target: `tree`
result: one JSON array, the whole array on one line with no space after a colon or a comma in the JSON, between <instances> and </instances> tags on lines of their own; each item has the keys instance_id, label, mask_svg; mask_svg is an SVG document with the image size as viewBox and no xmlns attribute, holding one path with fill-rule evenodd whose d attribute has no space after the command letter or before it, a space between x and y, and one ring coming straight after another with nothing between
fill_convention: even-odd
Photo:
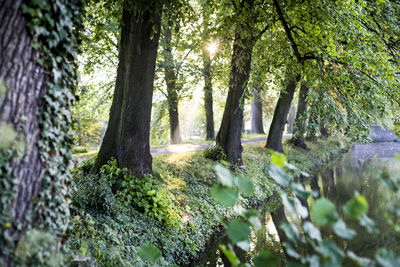
<instances>
[{"instance_id":1,"label":"tree","mask_svg":"<svg viewBox=\"0 0 400 267\"><path fill-rule=\"evenodd\" d=\"M207 45L204 41L205 44L202 49L203 70L204 88L204 105L206 120L206 140L213 140L215 137L214 123L213 100L212 76L211 73L211 60L210 51L207 51L206 46ZM203 15L204 19L203 26L203 41L209 40L209 25L208 27L209 19L209 7L206 3L203 7Z\"/></svg>"},{"instance_id":2,"label":"tree","mask_svg":"<svg viewBox=\"0 0 400 267\"><path fill-rule=\"evenodd\" d=\"M157 1L146 2L146 1L133 2L126 0L122 17L121 36L116 84L110 114L109 123L94 166L94 172L98 170L114 156L121 168L127 168L137 177L152 173L152 158L150 152L149 138L155 64L160 33L161 15L162 4Z\"/></svg>"},{"instance_id":3,"label":"tree","mask_svg":"<svg viewBox=\"0 0 400 267\"><path fill-rule=\"evenodd\" d=\"M304 136L306 125L306 120L307 100L308 86L303 82L300 88L299 94L298 105L295 122L294 131L293 135L290 141L290 143L291 143L302 148L306 148L306 145L304 141Z\"/></svg>"},{"instance_id":4,"label":"tree","mask_svg":"<svg viewBox=\"0 0 400 267\"><path fill-rule=\"evenodd\" d=\"M69 166L71 157L70 149L71 137L68 133L72 123L70 109L73 99L73 92L76 80L75 60L78 40L77 31L81 29L80 24L81 1L15 1L7 0L0 3L0 62L0 132L0 247L0 256L5 266L13 266L15 248L22 236L32 227L50 232L56 239L64 234L69 222L69 213L66 184L70 178Z\"/></svg>"},{"instance_id":5,"label":"tree","mask_svg":"<svg viewBox=\"0 0 400 267\"><path fill-rule=\"evenodd\" d=\"M253 48L256 42L268 28L268 25L259 31L260 22L258 23L265 15L263 3L254 3L257 1L247 1L243 0L236 4L234 2L235 26L234 40L231 61L231 67L229 79L229 89L221 125L215 143L223 148L227 156L228 161L233 164L242 164L241 154L243 149L241 145L241 135L243 120L243 111L242 106L246 83L249 78L251 67L251 61Z\"/></svg>"},{"instance_id":6,"label":"tree","mask_svg":"<svg viewBox=\"0 0 400 267\"><path fill-rule=\"evenodd\" d=\"M170 139L172 144L178 144L182 143L179 124L178 99L178 93L182 88L178 81L176 70L176 64L172 52L172 33L170 24L164 27L163 38L163 54L164 60L163 64L165 75L165 80L167 87L167 98L169 115L170 127Z\"/></svg>"},{"instance_id":7,"label":"tree","mask_svg":"<svg viewBox=\"0 0 400 267\"><path fill-rule=\"evenodd\" d=\"M253 100L251 104L251 112L252 118L251 116L252 124L251 129L252 133L263 134L264 134L263 124L262 107L262 103L260 97L260 93L255 90L252 93Z\"/></svg>"}]
</instances>

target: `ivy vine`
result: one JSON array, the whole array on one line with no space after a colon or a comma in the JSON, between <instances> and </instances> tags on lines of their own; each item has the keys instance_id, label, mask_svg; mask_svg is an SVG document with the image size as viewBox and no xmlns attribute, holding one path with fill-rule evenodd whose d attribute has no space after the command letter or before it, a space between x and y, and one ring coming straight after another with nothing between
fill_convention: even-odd
<instances>
[{"instance_id":1,"label":"ivy vine","mask_svg":"<svg viewBox=\"0 0 400 267\"><path fill-rule=\"evenodd\" d=\"M80 14L83 8L82 0L34 0L22 5L22 11L27 18L27 26L32 34L34 48L40 50L40 57L37 62L51 74L47 92L44 98L44 104L40 113L41 136L38 143L42 161L46 167L44 176L41 182L42 189L35 201L34 219L40 223L35 225L39 228L48 230L60 236L66 231L69 221L68 192L68 184L71 178L70 170L72 156L70 148L72 141L71 126L72 122L71 115L71 106L75 98L74 93L77 78L76 67L76 59L79 42L79 33L82 23Z\"/></svg>"}]
</instances>

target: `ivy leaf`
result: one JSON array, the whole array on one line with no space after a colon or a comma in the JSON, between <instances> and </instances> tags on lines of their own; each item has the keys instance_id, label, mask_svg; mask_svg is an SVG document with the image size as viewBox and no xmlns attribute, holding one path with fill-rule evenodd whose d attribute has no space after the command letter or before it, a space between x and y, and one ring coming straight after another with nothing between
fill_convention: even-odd
<instances>
[{"instance_id":1,"label":"ivy leaf","mask_svg":"<svg viewBox=\"0 0 400 267\"><path fill-rule=\"evenodd\" d=\"M231 242L237 243L241 241L247 240L251 233L249 225L239 220L234 220L230 222L227 229L227 233L228 237L233 241Z\"/></svg>"},{"instance_id":2,"label":"ivy leaf","mask_svg":"<svg viewBox=\"0 0 400 267\"><path fill-rule=\"evenodd\" d=\"M241 176L240 176L235 179L235 183L239 189L243 196L248 197L254 194L254 187L250 180L245 177Z\"/></svg>"},{"instance_id":3,"label":"ivy leaf","mask_svg":"<svg viewBox=\"0 0 400 267\"><path fill-rule=\"evenodd\" d=\"M357 255L352 251L347 251L347 257L349 258L360 266L372 266L372 260L368 258L361 257Z\"/></svg>"},{"instance_id":4,"label":"ivy leaf","mask_svg":"<svg viewBox=\"0 0 400 267\"><path fill-rule=\"evenodd\" d=\"M138 248L137 253L142 260L147 261L152 264L153 264L157 263L155 262L160 259L162 255L159 249L153 245L151 244L144 244L146 245L142 245Z\"/></svg>"},{"instance_id":5,"label":"ivy leaf","mask_svg":"<svg viewBox=\"0 0 400 267\"><path fill-rule=\"evenodd\" d=\"M345 255L343 251L339 248L330 240L322 240L315 249L323 256L330 258L333 264L340 265L340 263Z\"/></svg>"},{"instance_id":6,"label":"ivy leaf","mask_svg":"<svg viewBox=\"0 0 400 267\"><path fill-rule=\"evenodd\" d=\"M321 239L321 234L319 230L315 225L310 222L305 222L303 225L303 229L308 236L312 239L320 241Z\"/></svg>"},{"instance_id":7,"label":"ivy leaf","mask_svg":"<svg viewBox=\"0 0 400 267\"><path fill-rule=\"evenodd\" d=\"M338 216L336 212L335 206L332 202L325 198L321 198L316 201L313 206L311 210L311 215L313 219L317 224L321 226L327 224L333 224L338 220Z\"/></svg>"},{"instance_id":8,"label":"ivy leaf","mask_svg":"<svg viewBox=\"0 0 400 267\"><path fill-rule=\"evenodd\" d=\"M368 233L379 233L379 230L376 228L375 223L375 222L366 215L364 213L358 220L360 225L367 229Z\"/></svg>"},{"instance_id":9,"label":"ivy leaf","mask_svg":"<svg viewBox=\"0 0 400 267\"><path fill-rule=\"evenodd\" d=\"M254 257L254 263L255 267L272 266L278 266L278 258L267 251L261 251L259 254Z\"/></svg>"},{"instance_id":10,"label":"ivy leaf","mask_svg":"<svg viewBox=\"0 0 400 267\"><path fill-rule=\"evenodd\" d=\"M387 267L396 267L400 266L400 259L396 254L391 251L389 251L384 248L380 248L375 255L375 258L378 263L382 266Z\"/></svg>"},{"instance_id":11,"label":"ivy leaf","mask_svg":"<svg viewBox=\"0 0 400 267\"><path fill-rule=\"evenodd\" d=\"M286 165L287 161L287 159L285 155L281 153L274 152L273 151L270 159L272 164L273 164L280 167L284 167Z\"/></svg>"},{"instance_id":12,"label":"ivy leaf","mask_svg":"<svg viewBox=\"0 0 400 267\"><path fill-rule=\"evenodd\" d=\"M270 167L269 174L275 181L276 182L281 185L287 185L289 184L289 180L286 175L284 171L279 166L275 165L271 165Z\"/></svg>"},{"instance_id":13,"label":"ivy leaf","mask_svg":"<svg viewBox=\"0 0 400 267\"><path fill-rule=\"evenodd\" d=\"M224 185L230 187L232 187L234 178L230 171L222 165L221 164L217 164L215 167L215 170L220 182Z\"/></svg>"},{"instance_id":14,"label":"ivy leaf","mask_svg":"<svg viewBox=\"0 0 400 267\"><path fill-rule=\"evenodd\" d=\"M343 211L344 211L346 215L354 219L356 219L367 213L368 209L368 204L366 199L361 195L357 192L356 192L353 198L346 203L343 207Z\"/></svg>"},{"instance_id":15,"label":"ivy leaf","mask_svg":"<svg viewBox=\"0 0 400 267\"><path fill-rule=\"evenodd\" d=\"M238 266L239 262L239 260L232 250L227 249L224 245L220 244L219 247L221 250L225 255L230 262L234 267Z\"/></svg>"},{"instance_id":16,"label":"ivy leaf","mask_svg":"<svg viewBox=\"0 0 400 267\"><path fill-rule=\"evenodd\" d=\"M236 202L238 198L238 192L236 191L232 188L220 185L221 184L216 184L211 188L210 192L215 201L225 206L233 206Z\"/></svg>"},{"instance_id":17,"label":"ivy leaf","mask_svg":"<svg viewBox=\"0 0 400 267\"><path fill-rule=\"evenodd\" d=\"M344 238L345 239L353 239L356 234L357 233L353 230L348 228L347 227L345 223L342 219L340 219L333 225L333 229L336 234L340 237Z\"/></svg>"}]
</instances>

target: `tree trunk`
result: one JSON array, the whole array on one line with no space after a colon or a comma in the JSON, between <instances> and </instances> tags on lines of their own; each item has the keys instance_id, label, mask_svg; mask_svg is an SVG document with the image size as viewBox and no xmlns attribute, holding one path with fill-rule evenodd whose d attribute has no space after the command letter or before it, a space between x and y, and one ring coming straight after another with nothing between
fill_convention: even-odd
<instances>
[{"instance_id":1,"label":"tree trunk","mask_svg":"<svg viewBox=\"0 0 400 267\"><path fill-rule=\"evenodd\" d=\"M1 2L0 7L0 116L0 163L0 222L1 226L0 245L0 255L3 259L5 266L11 266L10 250L17 244L12 241L9 245L8 237L16 241L29 224L29 215L32 209L34 200L41 189L40 181L45 170L45 166L41 160L38 144L41 133L39 112L44 102L43 98L47 90L48 74L37 62L40 52L32 48L32 40L26 26L27 22L21 12L22 0L7 0ZM19 156L16 152L15 143L5 140L10 137L16 142L24 145ZM11 223L10 227L4 227L4 223Z\"/></svg>"},{"instance_id":2,"label":"tree trunk","mask_svg":"<svg viewBox=\"0 0 400 267\"><path fill-rule=\"evenodd\" d=\"M169 113L170 125L170 136L171 144L181 144L182 140L180 132L179 122L178 103L178 92L181 88L179 86L177 82L177 74L175 70L175 62L173 57L171 44L172 34L171 29L168 25L164 30L163 50L164 62L165 81L167 86L167 93Z\"/></svg>"},{"instance_id":3,"label":"tree trunk","mask_svg":"<svg viewBox=\"0 0 400 267\"><path fill-rule=\"evenodd\" d=\"M280 228L281 223L285 222L287 221L283 205L281 205L281 206L272 212L271 213L271 217L277 231L280 241L282 247L287 261L298 262L298 260L292 257L287 253L285 247L284 249L283 243L289 243L289 241L290 241L286 235L284 230Z\"/></svg>"},{"instance_id":4,"label":"tree trunk","mask_svg":"<svg viewBox=\"0 0 400 267\"><path fill-rule=\"evenodd\" d=\"M287 117L294 94L297 84L301 78L300 74L295 75L287 74L286 80L287 84L285 90L281 92L277 105L275 109L273 119L269 131L266 147L267 148L280 152L283 152L282 143L282 138L285 126L287 119Z\"/></svg>"},{"instance_id":5,"label":"tree trunk","mask_svg":"<svg viewBox=\"0 0 400 267\"><path fill-rule=\"evenodd\" d=\"M259 134L264 134L263 124L262 109L262 104L260 98L260 93L255 90L252 93L253 97L253 101L251 105L252 121L252 133Z\"/></svg>"},{"instance_id":6,"label":"tree trunk","mask_svg":"<svg viewBox=\"0 0 400 267\"><path fill-rule=\"evenodd\" d=\"M294 124L295 120L296 112L296 106L292 103L291 107L290 107L288 115L287 124L286 128L288 133L293 133Z\"/></svg>"},{"instance_id":7,"label":"tree trunk","mask_svg":"<svg viewBox=\"0 0 400 267\"><path fill-rule=\"evenodd\" d=\"M241 155L243 149L241 143L241 135L243 120L243 111L240 104L245 88L245 84L250 76L252 50L254 46L254 40L250 37L245 37L241 34L240 29L236 30L231 63L231 68L228 95L220 128L215 143L223 148L227 156L228 161L233 165L242 164L242 159Z\"/></svg>"},{"instance_id":8,"label":"tree trunk","mask_svg":"<svg viewBox=\"0 0 400 267\"><path fill-rule=\"evenodd\" d=\"M204 104L206 119L206 140L213 140L215 137L214 125L213 112L213 94L212 87L211 66L211 62L210 55L205 51L203 51L203 62L204 92Z\"/></svg>"},{"instance_id":9,"label":"tree trunk","mask_svg":"<svg viewBox=\"0 0 400 267\"><path fill-rule=\"evenodd\" d=\"M307 100L308 88L304 83L300 88L299 96L297 113L296 114L295 125L294 129L293 136L290 141L290 143L294 144L296 146L306 149L307 147L304 140L305 126L306 120Z\"/></svg>"},{"instance_id":10,"label":"tree trunk","mask_svg":"<svg viewBox=\"0 0 400 267\"><path fill-rule=\"evenodd\" d=\"M326 123L324 118L321 116L320 115L319 131L320 129L321 136L325 138L329 137L329 131L327 123Z\"/></svg>"},{"instance_id":11,"label":"tree trunk","mask_svg":"<svg viewBox=\"0 0 400 267\"><path fill-rule=\"evenodd\" d=\"M108 126L99 152L94 167L96 172L114 156L117 160L120 168L127 168L137 177L152 173L152 158L150 152L149 138L155 64L160 33L160 27L161 7L155 3L144 11L140 20L131 10L123 10L119 59L119 63L117 73L116 86L113 99Z\"/></svg>"},{"instance_id":12,"label":"tree trunk","mask_svg":"<svg viewBox=\"0 0 400 267\"><path fill-rule=\"evenodd\" d=\"M307 127L306 140L311 141L316 140L317 136L317 130L319 126L318 123L318 116L317 111L315 105L311 105L310 108L310 110L308 118L308 123Z\"/></svg>"}]
</instances>

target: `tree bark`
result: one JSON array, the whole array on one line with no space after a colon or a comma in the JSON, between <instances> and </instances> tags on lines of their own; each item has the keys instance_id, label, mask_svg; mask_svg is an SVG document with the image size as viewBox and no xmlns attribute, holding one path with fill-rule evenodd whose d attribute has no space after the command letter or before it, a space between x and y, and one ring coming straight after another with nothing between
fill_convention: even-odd
<instances>
[{"instance_id":1,"label":"tree bark","mask_svg":"<svg viewBox=\"0 0 400 267\"><path fill-rule=\"evenodd\" d=\"M204 88L204 104L206 119L206 140L213 140L215 137L214 123L213 112L213 92L212 87L211 66L211 62L210 55L205 51L203 51L203 66Z\"/></svg>"},{"instance_id":2,"label":"tree bark","mask_svg":"<svg viewBox=\"0 0 400 267\"><path fill-rule=\"evenodd\" d=\"M149 138L155 64L160 33L160 27L161 7L156 4L157 0L153 5L144 11L141 19L135 16L131 10L123 10L119 59L119 63L117 73L116 85L110 113L109 123L99 152L93 170L96 172L113 157L117 159L120 168L127 168L137 177L152 173L152 158L150 152Z\"/></svg>"},{"instance_id":3,"label":"tree bark","mask_svg":"<svg viewBox=\"0 0 400 267\"><path fill-rule=\"evenodd\" d=\"M289 241L290 241L286 235L284 230L280 228L281 223L287 221L283 205L281 205L281 206L272 212L271 213L271 217L277 231L280 241L282 247L287 261L298 262L298 260L292 257L287 253L285 247L284 249L283 243L289 243Z\"/></svg>"},{"instance_id":4,"label":"tree bark","mask_svg":"<svg viewBox=\"0 0 400 267\"><path fill-rule=\"evenodd\" d=\"M263 124L262 109L262 104L260 98L260 93L255 90L252 93L253 97L253 101L251 105L252 121L252 133L259 134L264 134Z\"/></svg>"},{"instance_id":5,"label":"tree bark","mask_svg":"<svg viewBox=\"0 0 400 267\"><path fill-rule=\"evenodd\" d=\"M252 50L255 42L253 37L246 37L241 33L240 29L236 29L235 37L231 62L231 68L229 84L229 89L221 125L215 143L223 148L227 156L228 161L233 165L242 164L242 159L241 155L243 149L241 143L241 135L243 120L243 111L240 106L246 83L250 75Z\"/></svg>"},{"instance_id":6,"label":"tree bark","mask_svg":"<svg viewBox=\"0 0 400 267\"><path fill-rule=\"evenodd\" d=\"M319 129L322 137L326 138L329 137L329 131L327 123L326 123L324 118L321 116L320 115Z\"/></svg>"},{"instance_id":7,"label":"tree bark","mask_svg":"<svg viewBox=\"0 0 400 267\"><path fill-rule=\"evenodd\" d=\"M287 119L287 117L294 94L297 84L301 78L300 74L293 75L287 74L286 80L287 84L285 90L281 92L277 105L275 109L273 119L269 131L266 147L267 148L280 152L283 152L282 143L282 138L285 126Z\"/></svg>"},{"instance_id":8,"label":"tree bark","mask_svg":"<svg viewBox=\"0 0 400 267\"><path fill-rule=\"evenodd\" d=\"M302 84L300 88L299 96L297 113L296 114L295 125L294 129L293 136L290 141L290 143L294 144L296 146L306 149L307 147L304 140L305 127L306 119L307 101L308 87L304 84Z\"/></svg>"},{"instance_id":9,"label":"tree bark","mask_svg":"<svg viewBox=\"0 0 400 267\"><path fill-rule=\"evenodd\" d=\"M173 57L171 44L172 36L171 28L168 26L164 28L163 48L164 64L165 80L167 87L168 108L169 112L170 128L170 136L171 144L181 144L182 140L180 132L179 120L178 105L179 100L178 97L178 93L181 89L177 81L177 74L175 68L175 62Z\"/></svg>"},{"instance_id":10,"label":"tree bark","mask_svg":"<svg viewBox=\"0 0 400 267\"><path fill-rule=\"evenodd\" d=\"M32 38L26 26L27 22L21 11L22 0L8 0L1 1L0 8L0 117L0 135L7 128L18 135L25 148L21 157L14 154L8 160L3 157L12 151L13 147L5 147L0 139L0 162L7 165L0 164L0 193L1 197L0 208L0 222L7 217L12 226L6 230L2 224L0 240L2 244L0 251L0 257L3 257L5 266L10 266L12 261L3 242L6 232L9 237L14 236L16 241L27 227L29 223L29 215L33 207L33 201L41 189L40 181L45 170L45 166L41 160L38 144L41 132L39 121L40 108L43 103L43 98L48 88L47 84L49 77L45 70L37 62L40 52L32 48ZM3 196L7 198L11 203L5 203ZM10 184L11 177L15 181L14 185ZM13 190L15 195L11 197ZM11 248L16 245L12 243Z\"/></svg>"}]
</instances>

